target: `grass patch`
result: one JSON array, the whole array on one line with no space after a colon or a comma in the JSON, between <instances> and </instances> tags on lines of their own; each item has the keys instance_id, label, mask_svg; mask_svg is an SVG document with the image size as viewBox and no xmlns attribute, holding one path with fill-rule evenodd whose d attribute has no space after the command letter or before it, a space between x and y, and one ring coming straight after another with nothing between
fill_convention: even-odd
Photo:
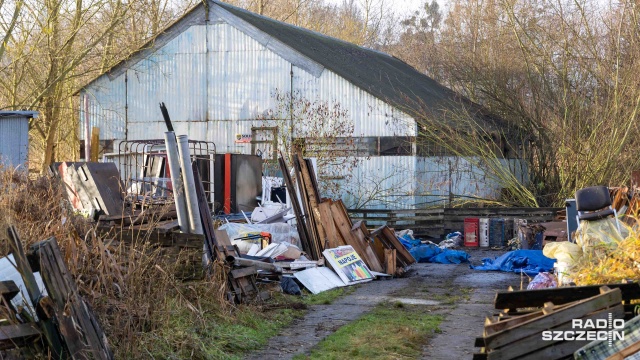
<instances>
[{"instance_id":1,"label":"grass patch","mask_svg":"<svg viewBox=\"0 0 640 360\"><path fill-rule=\"evenodd\" d=\"M338 359L342 358L355 359L414 359L420 357L424 345L432 334L439 331L438 326L444 318L440 315L426 314L423 306L404 305L398 308L389 302L378 306L371 312L359 319L342 327L319 343L312 351L310 355L299 355L293 358L297 360L308 359Z\"/></svg>"},{"instance_id":2,"label":"grass patch","mask_svg":"<svg viewBox=\"0 0 640 360\"><path fill-rule=\"evenodd\" d=\"M225 316L223 313L215 311L199 315L176 303L175 306L170 306L172 313L168 318L168 322L154 331L143 333L138 346L138 350L144 350L151 358L174 359L194 358L203 359L241 359L244 354L264 347L270 338L276 334L280 329L287 326L295 319L304 315L304 311L285 308L279 308L271 310L261 310L257 308L248 306L242 306L236 309L232 315Z\"/></svg>"},{"instance_id":3,"label":"grass patch","mask_svg":"<svg viewBox=\"0 0 640 360\"><path fill-rule=\"evenodd\" d=\"M350 294L354 292L356 288L355 286L349 286L345 287L341 287L319 293L320 294L311 294L304 297L304 303L308 305L328 305L334 302L338 298L342 296Z\"/></svg>"},{"instance_id":4,"label":"grass patch","mask_svg":"<svg viewBox=\"0 0 640 360\"><path fill-rule=\"evenodd\" d=\"M433 300L438 301L444 305L455 305L463 301L469 301L471 293L473 292L473 288L454 288L453 290L449 291L439 294L432 294L429 298Z\"/></svg>"}]
</instances>

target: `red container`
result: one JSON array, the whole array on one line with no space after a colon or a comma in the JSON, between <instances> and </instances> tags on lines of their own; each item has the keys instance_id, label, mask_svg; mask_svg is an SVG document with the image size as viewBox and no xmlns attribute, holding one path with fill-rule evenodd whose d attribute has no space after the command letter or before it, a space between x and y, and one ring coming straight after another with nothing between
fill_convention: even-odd
<instances>
[{"instance_id":1,"label":"red container","mask_svg":"<svg viewBox=\"0 0 640 360\"><path fill-rule=\"evenodd\" d=\"M464 245L467 247L479 247L479 218L466 218L464 221Z\"/></svg>"}]
</instances>

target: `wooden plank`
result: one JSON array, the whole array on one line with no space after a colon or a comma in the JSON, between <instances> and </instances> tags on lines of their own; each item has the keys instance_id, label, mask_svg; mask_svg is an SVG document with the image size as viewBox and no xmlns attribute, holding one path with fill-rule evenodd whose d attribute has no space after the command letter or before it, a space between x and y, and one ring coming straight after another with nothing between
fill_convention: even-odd
<instances>
[{"instance_id":1,"label":"wooden plank","mask_svg":"<svg viewBox=\"0 0 640 360\"><path fill-rule=\"evenodd\" d=\"M90 307L79 294L75 283L63 261L63 256L54 237L31 246L32 252L39 259L42 278L50 298L53 302L54 309L61 333L72 359L113 359L113 355L108 344L107 339Z\"/></svg>"},{"instance_id":2,"label":"wooden plank","mask_svg":"<svg viewBox=\"0 0 640 360\"><path fill-rule=\"evenodd\" d=\"M396 269L396 250L394 249L384 249L385 259L385 273L389 275L395 275Z\"/></svg>"},{"instance_id":3,"label":"wooden plank","mask_svg":"<svg viewBox=\"0 0 640 360\"><path fill-rule=\"evenodd\" d=\"M297 193L292 181L289 170L284 159L281 154L278 160L283 176L284 180L296 218L296 227L300 237L302 249L307 252L310 257L314 260L318 260L319 254L313 254L310 241L310 235L302 211L300 203L298 201Z\"/></svg>"},{"instance_id":4,"label":"wooden plank","mask_svg":"<svg viewBox=\"0 0 640 360\"><path fill-rule=\"evenodd\" d=\"M533 319L500 332L489 335L484 339L486 348L497 348L540 332L543 330L563 324L577 318L580 318L592 312L614 305L620 304L622 300L620 289L614 289L588 299L576 302L564 308L538 318Z\"/></svg>"},{"instance_id":5,"label":"wooden plank","mask_svg":"<svg viewBox=\"0 0 640 360\"><path fill-rule=\"evenodd\" d=\"M12 281L0 281L0 294L5 300L9 301L15 297L20 291L16 284Z\"/></svg>"},{"instance_id":6,"label":"wooden plank","mask_svg":"<svg viewBox=\"0 0 640 360\"><path fill-rule=\"evenodd\" d=\"M318 260L322 255L321 247L324 240L321 236L320 230L317 225L318 225L315 219L315 213L310 201L315 201L315 196L309 193L311 186L307 186L305 182L306 176L302 174L307 172L303 170L304 159L296 154L293 154L293 166L300 195L300 198L305 215L307 228L309 229L310 238L310 244Z\"/></svg>"},{"instance_id":7,"label":"wooden plank","mask_svg":"<svg viewBox=\"0 0 640 360\"><path fill-rule=\"evenodd\" d=\"M616 353L606 358L606 360L624 360L625 358L640 352L640 341L637 341Z\"/></svg>"},{"instance_id":8,"label":"wooden plank","mask_svg":"<svg viewBox=\"0 0 640 360\"><path fill-rule=\"evenodd\" d=\"M332 201L328 200L322 202L318 205L320 216L327 238L327 245L329 248L333 248L347 244L343 242L343 238L339 235L331 212Z\"/></svg>"},{"instance_id":9,"label":"wooden plank","mask_svg":"<svg viewBox=\"0 0 640 360\"><path fill-rule=\"evenodd\" d=\"M317 233L318 248L319 252L322 252L323 246L327 239L326 231L323 228L318 207L320 200L316 185L315 180L312 176L313 170L308 166L310 162L302 157L302 152L299 148L297 149L300 168L300 173L302 176L302 184L306 191L310 213L310 218L314 223Z\"/></svg>"},{"instance_id":10,"label":"wooden plank","mask_svg":"<svg viewBox=\"0 0 640 360\"><path fill-rule=\"evenodd\" d=\"M30 298L31 303L35 306L39 301L42 295L28 261L26 257L22 243L14 226L10 226L6 231L10 240L10 246L14 255L17 269L20 273ZM68 358L68 354L61 341L59 333L52 319L40 319L41 327L48 345L54 356L64 359ZM41 271L43 278L46 274Z\"/></svg>"},{"instance_id":11,"label":"wooden plank","mask_svg":"<svg viewBox=\"0 0 640 360\"><path fill-rule=\"evenodd\" d=\"M205 254L205 262L207 262L207 268L210 269L210 264L219 257L219 253L217 251L217 241L215 235L213 221L210 208L207 197L201 178L197 164L194 160L192 164L192 170L194 179L199 211L200 215L200 219L196 219L196 221L201 221L204 237L204 246L206 250Z\"/></svg>"},{"instance_id":12,"label":"wooden plank","mask_svg":"<svg viewBox=\"0 0 640 360\"><path fill-rule=\"evenodd\" d=\"M252 267L246 267L238 269L232 270L231 270L230 274L234 279L238 279L243 277L255 275L257 274L257 270L255 266L250 266Z\"/></svg>"},{"instance_id":13,"label":"wooden plank","mask_svg":"<svg viewBox=\"0 0 640 360\"><path fill-rule=\"evenodd\" d=\"M35 341L41 337L41 333L34 323L28 323L24 324L6 325L0 327L0 350L3 350L25 346Z\"/></svg>"},{"instance_id":14,"label":"wooden plank","mask_svg":"<svg viewBox=\"0 0 640 360\"><path fill-rule=\"evenodd\" d=\"M369 257L370 252L366 251L367 245L360 242L355 235L351 232L351 228L349 218L345 217L337 202L334 202L331 207L334 220L337 228L347 245L350 245L362 259L373 271L372 266L377 266L375 267L381 270L374 270L378 272L382 272L381 266L377 260L377 258L371 259Z\"/></svg>"},{"instance_id":15,"label":"wooden plank","mask_svg":"<svg viewBox=\"0 0 640 360\"><path fill-rule=\"evenodd\" d=\"M98 127L92 127L91 135L90 148L90 154L89 159L93 162L98 162L100 143L99 145L100 133L100 128Z\"/></svg>"},{"instance_id":16,"label":"wooden plank","mask_svg":"<svg viewBox=\"0 0 640 360\"><path fill-rule=\"evenodd\" d=\"M548 311L553 310L558 310L571 305L571 303L560 305L555 305L551 303L547 303L541 310L529 312L519 315L512 315L508 313L503 313L499 314L499 320L491 323L485 323L483 335L487 336L492 334L515 326L530 320L544 315L545 314L544 310Z\"/></svg>"},{"instance_id":17,"label":"wooden plank","mask_svg":"<svg viewBox=\"0 0 640 360\"><path fill-rule=\"evenodd\" d=\"M367 261L365 261L371 270L382 273L384 270L383 266L382 266L384 259L380 260L373 250L370 245L369 237L369 233L365 226L363 222L358 222L351 227L351 232L354 236L353 237L359 244L365 253L363 257Z\"/></svg>"},{"instance_id":18,"label":"wooden plank","mask_svg":"<svg viewBox=\"0 0 640 360\"><path fill-rule=\"evenodd\" d=\"M572 322L570 321L559 326L547 329L543 329L536 333L526 338L521 339L514 343L509 344L497 349L492 348L488 353L488 360L507 360L516 358L538 350L548 346L554 346L562 340L542 341L542 331L546 330L557 331L566 331L573 330ZM580 318L586 320L608 319L610 313L616 318L621 318L623 314L622 304L615 307L604 309ZM574 351L580 348L582 346L577 346Z\"/></svg>"},{"instance_id":19,"label":"wooden plank","mask_svg":"<svg viewBox=\"0 0 640 360\"><path fill-rule=\"evenodd\" d=\"M545 302L552 302L557 305L563 304L588 298L600 294L600 286L606 286L612 289L619 288L622 294L622 300L627 301L640 299L640 284L636 282L632 283L614 284L568 287L564 287L548 289L510 291L497 292L494 301L494 308L499 309L511 309L531 307L539 307L543 306Z\"/></svg>"},{"instance_id":20,"label":"wooden plank","mask_svg":"<svg viewBox=\"0 0 640 360\"><path fill-rule=\"evenodd\" d=\"M405 264L410 265L416 262L412 255L409 252L396 237L394 232L387 226L383 226L372 232L377 236L382 236L391 244L393 248L397 250L397 257L402 259Z\"/></svg>"}]
</instances>

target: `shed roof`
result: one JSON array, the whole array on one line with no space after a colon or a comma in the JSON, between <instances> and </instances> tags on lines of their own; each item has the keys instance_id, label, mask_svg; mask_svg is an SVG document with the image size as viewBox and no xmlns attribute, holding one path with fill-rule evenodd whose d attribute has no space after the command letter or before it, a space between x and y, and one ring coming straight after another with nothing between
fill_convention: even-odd
<instances>
[{"instance_id":1,"label":"shed roof","mask_svg":"<svg viewBox=\"0 0 640 360\"><path fill-rule=\"evenodd\" d=\"M37 118L38 116L38 112L34 111L26 111L22 110L24 111L0 111L0 118L5 117L18 117Z\"/></svg>"},{"instance_id":2,"label":"shed roof","mask_svg":"<svg viewBox=\"0 0 640 360\"><path fill-rule=\"evenodd\" d=\"M474 113L483 110L480 106L445 86L399 59L388 54L351 43L266 17L222 2L212 1L233 14L313 60L357 86L386 102L405 110L424 111L423 106L434 112L444 111L448 112L460 110L461 106Z\"/></svg>"},{"instance_id":3,"label":"shed roof","mask_svg":"<svg viewBox=\"0 0 640 360\"><path fill-rule=\"evenodd\" d=\"M382 52L360 46L306 29L276 20L215 0L209 0L209 4L215 4L254 27L342 77L356 86L412 116L436 117L442 120L463 110L470 112L487 124L497 124L502 122L490 114L484 108L465 97L446 87L397 58ZM154 47L152 39L135 53L111 68L105 73L117 73L119 68L127 66L138 61L138 57L146 57ZM172 37L176 35L171 32L180 31L184 28L182 22L188 22L188 16L204 5L200 3L162 32L159 37L165 36ZM96 78L82 87L85 88L98 78Z\"/></svg>"}]
</instances>

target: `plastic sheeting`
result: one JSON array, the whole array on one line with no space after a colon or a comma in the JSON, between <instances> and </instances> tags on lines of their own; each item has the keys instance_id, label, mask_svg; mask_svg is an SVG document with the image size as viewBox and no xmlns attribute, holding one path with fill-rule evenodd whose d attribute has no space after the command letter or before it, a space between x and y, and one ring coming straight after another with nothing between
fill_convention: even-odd
<instances>
[{"instance_id":1,"label":"plastic sheeting","mask_svg":"<svg viewBox=\"0 0 640 360\"><path fill-rule=\"evenodd\" d=\"M546 272L543 272L536 275L534 279L527 285L527 290L542 289L549 288L555 288L558 286L557 281L554 275Z\"/></svg>"},{"instance_id":2,"label":"plastic sheeting","mask_svg":"<svg viewBox=\"0 0 640 360\"><path fill-rule=\"evenodd\" d=\"M552 259L556 259L560 262L563 262L568 264L572 264L579 259L582 255L582 251L581 247L576 244L566 241L560 242L553 242L549 243L545 246L543 250L543 254L547 257Z\"/></svg>"},{"instance_id":3,"label":"plastic sheeting","mask_svg":"<svg viewBox=\"0 0 640 360\"><path fill-rule=\"evenodd\" d=\"M299 236L297 231L287 223L261 224L252 224L228 223L223 225L218 229L225 230L231 240L253 234L260 234L260 232L267 232L271 234L273 244L274 243L282 243L286 242L296 246L299 246Z\"/></svg>"},{"instance_id":4,"label":"plastic sheeting","mask_svg":"<svg viewBox=\"0 0 640 360\"><path fill-rule=\"evenodd\" d=\"M555 259L551 259L544 256L541 250L516 250L505 253L501 256L494 259L487 258L483 259L483 265L479 266L470 266L474 270L496 271L513 272L518 273L523 272L530 276L534 276L541 272L551 272L556 261Z\"/></svg>"},{"instance_id":5,"label":"plastic sheeting","mask_svg":"<svg viewBox=\"0 0 640 360\"><path fill-rule=\"evenodd\" d=\"M621 230L622 234L619 232L614 218L606 218L598 221L581 221L578 229L575 234L576 244L580 246L585 254L592 252L596 252L603 255L608 251L616 247L618 243L628 236L628 231L625 227L621 225Z\"/></svg>"},{"instance_id":6,"label":"plastic sheeting","mask_svg":"<svg viewBox=\"0 0 640 360\"><path fill-rule=\"evenodd\" d=\"M434 244L422 244L408 248L411 255L415 258L417 262L426 263L424 262L447 264L459 264L465 262L469 262L469 256L465 251L447 249L443 249Z\"/></svg>"}]
</instances>

